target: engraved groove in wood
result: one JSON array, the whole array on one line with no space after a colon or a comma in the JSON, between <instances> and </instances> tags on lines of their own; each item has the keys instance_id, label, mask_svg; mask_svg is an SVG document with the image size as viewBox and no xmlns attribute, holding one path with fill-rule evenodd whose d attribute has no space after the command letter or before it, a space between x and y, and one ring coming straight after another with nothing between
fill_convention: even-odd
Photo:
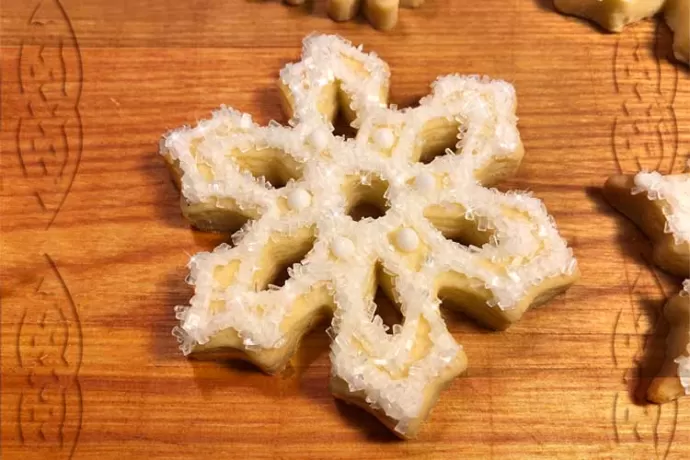
<instances>
[{"instance_id":1,"label":"engraved groove in wood","mask_svg":"<svg viewBox=\"0 0 690 460\"><path fill-rule=\"evenodd\" d=\"M20 442L26 449L43 451L52 458L71 458L76 447L81 429L83 411L81 390L78 377L83 351L83 340L79 315L70 291L55 262L48 254L44 254L44 267L31 293L31 308L24 309L17 333L17 357L19 366L26 377L26 384L22 391L17 411L17 419Z\"/></svg>"},{"instance_id":2,"label":"engraved groove in wood","mask_svg":"<svg viewBox=\"0 0 690 460\"><path fill-rule=\"evenodd\" d=\"M78 43L68 16L59 0L40 0L27 24L31 32L29 38L21 44L18 66L19 80L24 109L19 119L16 135L17 151L25 182L37 198L47 229L54 222L69 193L78 170L82 152L83 136L79 104L82 87L82 61ZM58 37L58 46L50 45Z\"/></svg>"}]
</instances>

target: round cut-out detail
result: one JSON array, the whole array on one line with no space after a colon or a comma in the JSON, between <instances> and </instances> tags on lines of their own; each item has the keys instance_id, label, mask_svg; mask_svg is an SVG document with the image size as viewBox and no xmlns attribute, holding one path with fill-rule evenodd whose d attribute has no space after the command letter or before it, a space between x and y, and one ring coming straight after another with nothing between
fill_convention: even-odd
<instances>
[{"instance_id":1,"label":"round cut-out detail","mask_svg":"<svg viewBox=\"0 0 690 460\"><path fill-rule=\"evenodd\" d=\"M386 197L390 186L389 182L377 176L368 174L362 175L352 175L346 178L343 184L343 193L347 197L346 204L346 213L356 222L364 220L375 220L383 217L391 207Z\"/></svg>"}]
</instances>

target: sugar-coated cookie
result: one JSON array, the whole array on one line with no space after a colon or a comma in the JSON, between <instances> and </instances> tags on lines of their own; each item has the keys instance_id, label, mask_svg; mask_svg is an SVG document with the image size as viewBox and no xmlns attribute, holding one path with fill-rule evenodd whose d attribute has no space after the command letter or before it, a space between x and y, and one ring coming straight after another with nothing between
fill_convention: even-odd
<instances>
[{"instance_id":1,"label":"sugar-coated cookie","mask_svg":"<svg viewBox=\"0 0 690 460\"><path fill-rule=\"evenodd\" d=\"M663 176L657 172L641 172L636 175L621 175L609 177L604 187L604 195L610 203L634 222L654 243L654 263L671 274L686 277L690 276L690 174L684 174Z\"/></svg>"},{"instance_id":2,"label":"sugar-coated cookie","mask_svg":"<svg viewBox=\"0 0 690 460\"><path fill-rule=\"evenodd\" d=\"M225 107L195 127L172 131L161 141L161 149L180 185L184 213L200 229L231 231L248 222L233 238L234 246L227 245L193 256L189 280L196 290L190 304L176 308L180 325L174 331L186 355L247 358L271 374L284 368L305 333L324 316L333 317L330 334L333 395L371 411L401 437L414 437L437 399L439 392L466 368L466 355L447 329L438 306L444 298L486 326L502 330L519 319L527 309L563 291L578 278L577 263L541 201L523 193L503 193L487 187L515 172L524 153L515 117L516 97L511 84L476 76L449 75L438 79L417 107L405 109L388 106L389 68L375 53L365 53L339 37L314 35L305 40L301 61L284 67L279 82L284 106L290 118L289 126L257 126L250 116ZM379 287L398 305L404 321L389 328L376 313L374 296ZM334 135L332 122L339 113L358 131L353 140ZM283 265L289 265L289 278L281 285L274 280ZM364 203L379 211L363 218L355 212Z\"/></svg>"}]
</instances>

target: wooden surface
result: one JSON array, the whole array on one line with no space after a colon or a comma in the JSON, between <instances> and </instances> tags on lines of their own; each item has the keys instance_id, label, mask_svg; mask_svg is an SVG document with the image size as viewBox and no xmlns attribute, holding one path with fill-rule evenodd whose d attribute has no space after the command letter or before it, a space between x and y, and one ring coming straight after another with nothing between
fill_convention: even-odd
<instances>
[{"instance_id":1,"label":"wooden surface","mask_svg":"<svg viewBox=\"0 0 690 460\"><path fill-rule=\"evenodd\" d=\"M650 21L632 27L620 36L605 34L583 22L553 13L548 0L428 1L420 10L402 10L399 26L388 35L374 31L363 21L335 25L325 17L323 1L308 7L289 8L276 1L205 0L3 0L2 5L2 353L2 459L257 458L555 458L690 459L690 398L661 407L645 405L639 397L663 351L662 304L681 284L650 266L649 245L637 230L603 203L600 188L608 174L655 167L665 173L682 171L690 149L690 84L687 71L668 62L670 32ZM438 74L481 73L511 81L518 91L520 126L527 154L517 177L500 188L528 189L544 200L578 257L583 276L578 285L502 334L485 331L459 315L445 311L449 327L471 360L468 376L457 379L441 399L417 441L399 443L369 415L334 402L328 391L328 338L322 330L309 336L291 368L278 377L265 376L246 365L192 362L181 357L170 331L175 324L172 307L189 299L185 265L191 253L212 248L227 237L192 231L179 214L177 193L157 152L158 137L169 129L198 120L223 103L254 114L259 121L281 120L275 80L284 63L298 59L302 37L311 31L336 32L380 54L392 66L392 101L402 105L414 103Z\"/></svg>"}]
</instances>

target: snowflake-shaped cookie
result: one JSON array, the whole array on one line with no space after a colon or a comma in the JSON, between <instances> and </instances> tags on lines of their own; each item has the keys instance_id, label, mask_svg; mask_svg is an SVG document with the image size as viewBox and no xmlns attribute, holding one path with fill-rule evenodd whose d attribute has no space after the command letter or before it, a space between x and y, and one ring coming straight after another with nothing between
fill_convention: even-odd
<instances>
[{"instance_id":1,"label":"snowflake-shaped cookie","mask_svg":"<svg viewBox=\"0 0 690 460\"><path fill-rule=\"evenodd\" d=\"M622 175L609 177L604 187L604 193L610 203L637 224L654 243L653 256L655 264L668 272L685 277L690 277L690 174L681 174L664 176L657 172L644 171L634 175ZM649 388L648 397L651 401L661 403L671 401L684 394L690 394L690 280L686 280L682 291L667 302L664 310L671 327L669 334L666 361L661 372Z\"/></svg>"},{"instance_id":2,"label":"snowflake-shaped cookie","mask_svg":"<svg viewBox=\"0 0 690 460\"><path fill-rule=\"evenodd\" d=\"M183 212L198 228L231 231L248 222L233 238L234 247L225 244L192 258L189 281L196 287L190 305L176 308L180 324L174 331L185 354L239 353L270 373L284 367L303 336L320 316L332 315L331 335L332 389L336 396L370 410L402 437L414 436L436 399L441 388L467 367L464 352L449 333L439 311L440 297L454 301L458 307L488 326L503 329L518 319L527 308L565 290L577 277L576 261L541 202L523 193L503 193L485 186L514 173L523 154L515 118L516 98L511 84L485 78L451 75L438 79L417 107L400 110L386 104L389 84L389 67L373 53L367 54L337 36L309 36L304 42L302 60L281 70L280 88L290 120L288 128L271 121L268 127L258 127L248 115L224 107L196 127L170 132L160 146L181 187ZM389 329L375 312L374 294L379 285L397 304L405 320ZM335 135L331 122L339 112L358 130L354 140ZM272 285L280 266L295 262L283 286ZM379 213L359 220L354 210L366 202Z\"/></svg>"}]
</instances>

